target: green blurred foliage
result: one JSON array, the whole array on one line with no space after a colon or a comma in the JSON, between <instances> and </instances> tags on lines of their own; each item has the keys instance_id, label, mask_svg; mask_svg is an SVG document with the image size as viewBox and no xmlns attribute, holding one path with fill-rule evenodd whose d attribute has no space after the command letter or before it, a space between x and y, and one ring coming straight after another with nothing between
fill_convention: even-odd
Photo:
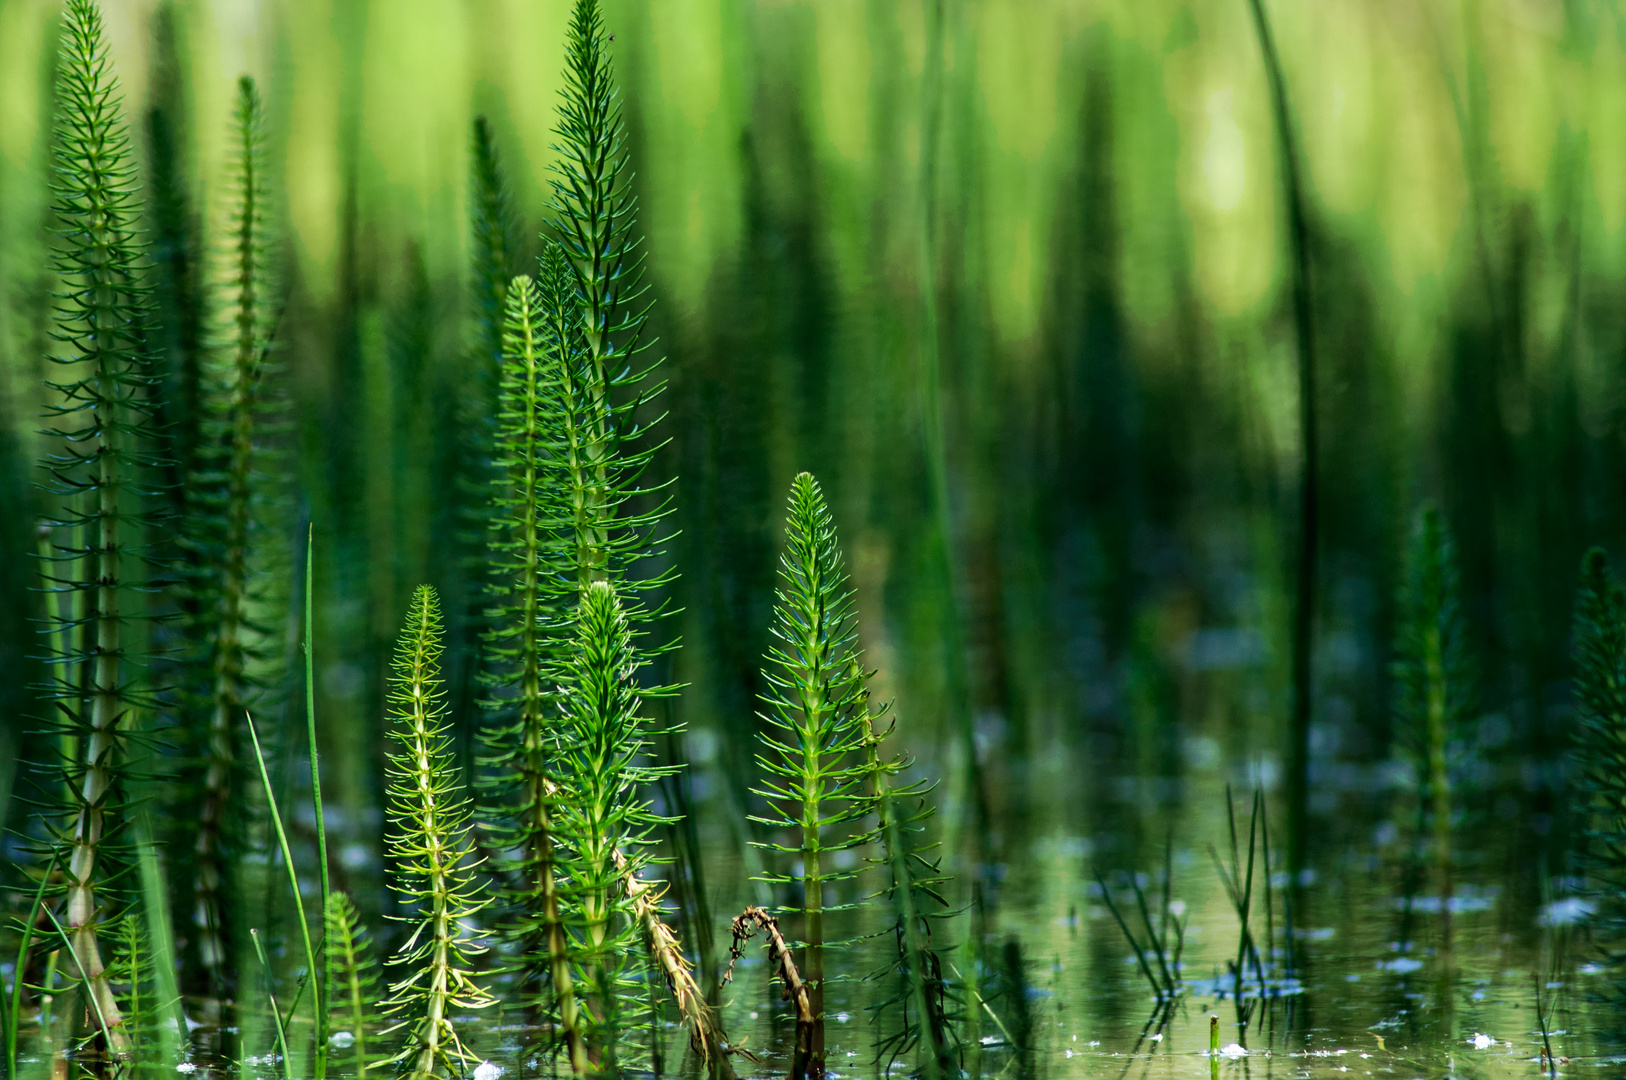
<instances>
[{"instance_id":1,"label":"green blurred foliage","mask_svg":"<svg viewBox=\"0 0 1626 1080\"><path fill-rule=\"evenodd\" d=\"M1060 0L607 0L626 100L670 414L655 473L676 478L681 649L655 677L688 684L680 709L723 794L745 801L783 490L802 468L821 476L847 545L879 698L896 698L922 756L955 778L974 752L994 811L1011 816L1101 760L1135 773L1173 774L1193 732L1217 738L1230 761L1272 756L1283 741L1298 428L1284 230L1265 79L1245 4ZM1390 748L1388 644L1405 522L1420 499L1437 497L1460 542L1469 642L1487 674L1483 698L1522 761L1550 763L1566 738L1566 629L1576 563L1588 542L1618 543L1626 514L1621 415L1626 325L1626 15L1603 1L1436 0L1407 4L1270 4L1307 163L1323 378L1324 552L1317 659L1317 760L1374 759ZM184 263L219 230L231 88L246 71L265 89L291 292L279 343L297 412L297 480L316 529L320 706L333 762L378 760L387 644L415 584L458 579L443 513L458 397L472 378L467 149L472 116L490 116L530 244L542 222L566 2L109 0L108 24L144 162L158 294L173 364L197 347ZM25 713L30 569L47 279L44 214L54 3L0 0L0 702L0 755L9 763ZM353 842L376 845L379 771L336 766L333 797ZM1092 791L1051 811L1076 826L1106 794ZM1527 807L1550 813L1550 783L1520 786ZM949 810L973 797L956 778Z\"/></svg>"}]
</instances>

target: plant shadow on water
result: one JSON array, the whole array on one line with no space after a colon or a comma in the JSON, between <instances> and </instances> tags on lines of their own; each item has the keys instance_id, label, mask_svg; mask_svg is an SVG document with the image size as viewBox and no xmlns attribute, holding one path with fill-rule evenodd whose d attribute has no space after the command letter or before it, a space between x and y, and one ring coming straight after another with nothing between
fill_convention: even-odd
<instances>
[{"instance_id":1,"label":"plant shadow on water","mask_svg":"<svg viewBox=\"0 0 1626 1080\"><path fill-rule=\"evenodd\" d=\"M1253 272L1234 259L1213 284L1210 221L1182 201L1180 111L1160 100L1216 25L1186 7L1150 45L1108 21L1027 46L1002 80L998 8L929 0L894 27L885 8L745 4L700 45L672 32L664 6L590 0L536 6L563 58L546 154L531 93L484 83L471 96L466 229L442 193L397 222L369 52L436 36L348 4L326 28L337 55L333 236L310 226L306 100L280 84L306 62L235 82L222 196L203 180L191 8L157 4L142 124L128 125L102 8L76 0L47 28L37 178L18 180L15 110L0 110L0 463L3 846L0 1010L7 1080L219 1075L251 1080L658 1077L918 1078L1618 1075L1626 1026L1626 596L1589 538L1626 527L1618 420L1593 414L1623 386L1590 344L1620 339L1620 317L1581 288L1583 198L1554 180L1558 239L1532 253L1546 219L1497 181L1476 66L1452 101L1469 181L1470 285L1443 303L1437 387L1404 371L1366 244L1314 196L1311 140L1290 91L1303 25L1277 43L1265 0L1235 4L1265 84L1280 188L1248 212L1285 225L1284 312L1247 318L1209 301ZM1216 215L1251 196L1234 89L1209 97L1202 180ZM735 219L682 192L677 114L739 125L701 171L738 187ZM1050 217L1033 219L1034 131L1077 116ZM673 73L667 38L744 62L698 106ZM1000 89L1045 79L1042 55L1078 70L1055 81L1076 104L1000 103ZM1551 355L1535 352L1549 307L1568 313ZM21 0L0 0L7 34L27 22ZM1577 16L1564 55L1598 35ZM1555 176L1585 157L1560 139Z\"/></svg>"}]
</instances>

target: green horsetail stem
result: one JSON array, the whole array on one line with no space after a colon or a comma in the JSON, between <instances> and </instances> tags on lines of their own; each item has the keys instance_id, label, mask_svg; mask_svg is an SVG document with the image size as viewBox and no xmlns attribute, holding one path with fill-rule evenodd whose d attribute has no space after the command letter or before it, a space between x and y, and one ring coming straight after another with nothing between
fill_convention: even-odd
<instances>
[{"instance_id":1,"label":"green horsetail stem","mask_svg":"<svg viewBox=\"0 0 1626 1080\"><path fill-rule=\"evenodd\" d=\"M265 203L262 103L252 78L239 79L232 134L232 197L224 289L228 296L229 327L221 356L211 360L212 383L204 397L208 419L192 486L210 491L214 498L196 500L199 508L190 524L201 561L198 619L204 631L208 675L208 725L203 757L203 788L194 841L194 916L200 961L217 993L230 983L225 969L230 939L223 888L231 867L223 839L231 833L232 789L238 763L241 715L254 704L255 681L246 673L252 647L250 567L252 505L258 480L254 468L263 376L267 351Z\"/></svg>"},{"instance_id":2,"label":"green horsetail stem","mask_svg":"<svg viewBox=\"0 0 1626 1080\"><path fill-rule=\"evenodd\" d=\"M495 1000L474 982L470 960L484 950L461 939L462 923L486 907L473 871L471 826L472 808L459 779L439 668L444 636L438 599L430 585L417 587L397 644L388 694L393 749L389 761L387 853L390 859L390 885L411 914L393 917L411 927L410 935L393 956L392 963L407 974L390 986L389 1014L400 1018L390 1031L402 1033L401 1048L393 1060L414 1080L460 1075L475 1058L466 1047L451 1016L453 1009L481 1009Z\"/></svg>"},{"instance_id":3,"label":"green horsetail stem","mask_svg":"<svg viewBox=\"0 0 1626 1080\"><path fill-rule=\"evenodd\" d=\"M792 830L800 839L795 847L763 842L757 846L801 859L800 873L770 875L768 880L785 886L800 885L804 897L800 908L786 908L802 915L802 975L808 986L813 1017L807 1074L816 1079L824 1074L825 886L856 876L858 866L841 871L825 863L825 855L859 846L867 839L855 824L871 811L873 799L862 789L869 774L863 756L869 742L863 678L853 674L862 669L857 645L853 599L832 519L817 481L805 471L792 482L770 648L762 675L767 686L758 757L765 778L754 792L768 802L770 814L753 818L774 829Z\"/></svg>"},{"instance_id":4,"label":"green horsetail stem","mask_svg":"<svg viewBox=\"0 0 1626 1080\"><path fill-rule=\"evenodd\" d=\"M1449 929L1452 886L1452 798L1449 750L1472 706L1472 688L1466 652L1466 630L1460 611L1460 584L1455 547L1438 508L1429 505L1419 513L1405 560L1404 579L1399 598L1399 624L1395 648L1395 674L1399 690L1397 714L1419 767L1421 791L1432 811L1434 861L1440 889L1442 923Z\"/></svg>"},{"instance_id":5,"label":"green horsetail stem","mask_svg":"<svg viewBox=\"0 0 1626 1080\"><path fill-rule=\"evenodd\" d=\"M884 704L874 710L865 689L858 704L865 728L865 767L870 778L877 822L875 833L882 855L877 861L886 872L887 886L882 893L893 903L898 954L894 966L904 978L903 993L872 1008L879 1012L892 1005L900 1006L901 1030L877 1043L877 1053L917 1050L918 1071L925 1080L955 1080L960 1070L958 1044L948 1016L946 987L941 975L941 962L930 940L931 923L949 915L941 890L946 881L932 847L919 839L936 808L926 801L932 785L924 781L895 788L893 780L911 764L905 756L883 761L879 747L897 726L894 716L884 729L877 723L890 712ZM866 675L855 656L848 671L854 683L863 686ZM908 801L915 801L919 809L909 812Z\"/></svg>"},{"instance_id":6,"label":"green horsetail stem","mask_svg":"<svg viewBox=\"0 0 1626 1080\"><path fill-rule=\"evenodd\" d=\"M646 922L639 917L638 895L628 890L628 881L642 880L651 861L655 830L664 823L652 810L647 793L668 769L646 764L652 727L640 710L647 693L637 682L639 661L617 591L609 582L593 582L583 594L576 615L577 638L563 673L562 729L559 741L558 783L571 794L559 800L557 820L561 845L558 866L569 902L578 1004L591 1061L596 1071L616 1073L623 1039L632 1026L628 996Z\"/></svg>"},{"instance_id":7,"label":"green horsetail stem","mask_svg":"<svg viewBox=\"0 0 1626 1080\"><path fill-rule=\"evenodd\" d=\"M487 734L495 800L511 807L503 823L504 846L520 853L509 868L514 885L505 896L519 916L504 929L518 946L518 986L540 1013L552 1013L576 1073L589 1069L577 1008L557 886L553 792L548 766L553 737L553 692L547 675L563 650L565 597L573 593L574 567L553 530L565 514L560 468L559 398L566 390L559 344L549 341L542 294L531 277L519 276L510 285L505 316L490 542L492 577L482 677L492 697L486 704L499 720Z\"/></svg>"},{"instance_id":8,"label":"green horsetail stem","mask_svg":"<svg viewBox=\"0 0 1626 1080\"><path fill-rule=\"evenodd\" d=\"M354 1068L356 1080L366 1080L371 1063L369 1048L369 1029L378 1022L378 962L373 953L372 942L363 929L359 914L347 895L342 892L332 892L324 908L325 962L329 987L327 1000L332 1003L337 988L341 1012L354 1038Z\"/></svg>"},{"instance_id":9,"label":"green horsetail stem","mask_svg":"<svg viewBox=\"0 0 1626 1080\"><path fill-rule=\"evenodd\" d=\"M72 627L55 622L46 631L52 665L65 672L45 691L57 730L76 739L76 758L62 763L71 798L44 811L60 844L66 883L64 914L70 946L114 1057L126 1056L131 1048L102 957L98 934L107 902L108 850L125 825L126 719L153 704L140 691L131 655L142 646L140 611L126 609L123 597L146 586L140 539L163 481L154 419L156 383L146 341L148 314L137 225L141 215L129 138L98 8L89 0L67 0L56 73L52 206L59 243L53 249L52 268L59 282L50 335L61 351L50 358L64 380L47 384L61 394L46 407L56 450L43 462L60 509L49 525L71 529L75 547L57 547L46 567L45 588L84 596L85 609Z\"/></svg>"}]
</instances>

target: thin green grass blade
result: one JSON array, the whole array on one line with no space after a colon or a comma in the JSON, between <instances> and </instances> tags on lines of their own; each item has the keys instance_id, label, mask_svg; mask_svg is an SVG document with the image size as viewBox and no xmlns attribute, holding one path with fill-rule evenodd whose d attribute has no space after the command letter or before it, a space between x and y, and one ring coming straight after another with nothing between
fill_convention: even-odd
<instances>
[{"instance_id":1,"label":"thin green grass blade","mask_svg":"<svg viewBox=\"0 0 1626 1080\"><path fill-rule=\"evenodd\" d=\"M1107 907L1135 954L1138 964L1155 993L1158 989L1159 983L1144 955L1144 951L1111 897L1110 891L1098 871L1096 877Z\"/></svg>"},{"instance_id":2,"label":"thin green grass blade","mask_svg":"<svg viewBox=\"0 0 1626 1080\"><path fill-rule=\"evenodd\" d=\"M33 913L40 910L44 895L58 861L54 852L46 868L23 923L23 931L15 966L10 1008L5 1023L7 1073L8 1077L17 1077L17 1051L23 993L26 958L32 941L34 922Z\"/></svg>"},{"instance_id":3,"label":"thin green grass blade","mask_svg":"<svg viewBox=\"0 0 1626 1080\"><path fill-rule=\"evenodd\" d=\"M110 1052L114 1045L112 1032L98 996L94 993L92 981L72 946L72 939L53 912L48 907L43 909L65 946L66 951L79 971L86 999L90 1002L104 1040L104 1044L109 1050L115 1074L119 1072L119 1058Z\"/></svg>"},{"instance_id":4,"label":"thin green grass blade","mask_svg":"<svg viewBox=\"0 0 1626 1080\"><path fill-rule=\"evenodd\" d=\"M286 1036L286 1025L276 999L273 972L257 928L250 928L250 934L265 976L266 988L277 1037L278 1047L282 1060L284 1077L291 1077L292 1061L289 1054Z\"/></svg>"},{"instance_id":5,"label":"thin green grass blade","mask_svg":"<svg viewBox=\"0 0 1626 1080\"><path fill-rule=\"evenodd\" d=\"M150 823L144 816L138 820L136 844L137 858L148 941L152 956L151 963L158 1002L155 1012L161 1019L157 1025L162 1061L177 1065L183 1058L188 1029L184 1008L176 974L173 921L169 903L169 891L152 836Z\"/></svg>"},{"instance_id":6,"label":"thin green grass blade","mask_svg":"<svg viewBox=\"0 0 1626 1080\"><path fill-rule=\"evenodd\" d=\"M306 981L310 981L317 970L315 951L301 897L297 875L290 848L253 720L251 715L245 715L259 772L267 799L272 822L285 863L307 961ZM290 1015L297 1006L298 991L290 1004ZM291 1063L284 1072L291 1076ZM279 1030L282 1023L279 1012Z\"/></svg>"}]
</instances>

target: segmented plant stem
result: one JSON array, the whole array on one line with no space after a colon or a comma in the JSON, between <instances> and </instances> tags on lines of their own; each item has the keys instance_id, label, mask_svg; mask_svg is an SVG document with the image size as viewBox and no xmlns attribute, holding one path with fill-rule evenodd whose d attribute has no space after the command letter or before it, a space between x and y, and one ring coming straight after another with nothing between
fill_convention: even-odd
<instances>
[{"instance_id":1,"label":"segmented plant stem","mask_svg":"<svg viewBox=\"0 0 1626 1080\"><path fill-rule=\"evenodd\" d=\"M395 954L395 963L406 975L392 986L391 1012L404 1017L396 1028L406 1033L398 1060L416 1080L439 1075L442 1067L460 1073L472 1059L451 1016L453 1008L477 1009L493 1001L474 981L467 960L482 950L461 940L461 923L482 910L470 864L469 804L457 780L438 662L444 646L439 601L431 586L419 586L398 642L389 699L397 748L391 755L389 852L393 860L392 887L416 913L399 918L414 925L413 933Z\"/></svg>"},{"instance_id":2,"label":"segmented plant stem","mask_svg":"<svg viewBox=\"0 0 1626 1080\"><path fill-rule=\"evenodd\" d=\"M81 547L60 551L71 578L48 577L49 587L65 587L85 597L85 608L64 665L72 673L50 688L59 725L76 737L77 761L65 763L73 790L60 831L67 881L64 911L68 938L115 1055L127 1054L129 1043L97 942L107 865L104 847L122 823L120 780L124 766L125 725L132 710L145 704L126 665L126 650L140 638L124 630L143 613L121 609L121 592L142 583L141 562L126 557L151 519L144 511L143 473L157 474L163 462L152 451L153 377L144 342L148 316L140 274L133 164L99 12L91 0L68 0L56 84L54 207L59 239L52 262L60 283L51 336L63 349L52 361L71 372L66 382L49 384L62 395L48 406L48 415L72 425L51 431L63 449L45 463L65 510L55 525L73 526Z\"/></svg>"},{"instance_id":3,"label":"segmented plant stem","mask_svg":"<svg viewBox=\"0 0 1626 1080\"><path fill-rule=\"evenodd\" d=\"M222 838L237 758L237 724L245 706L245 614L257 390L263 360L265 330L261 321L263 248L260 161L260 101L252 79L245 77L239 82L236 122L236 204L233 209L231 251L233 299L230 379L226 395L223 532L211 630L212 685L203 797L195 843L195 923L198 929L200 959L216 989L225 986L225 906L220 895L225 871Z\"/></svg>"}]
</instances>

